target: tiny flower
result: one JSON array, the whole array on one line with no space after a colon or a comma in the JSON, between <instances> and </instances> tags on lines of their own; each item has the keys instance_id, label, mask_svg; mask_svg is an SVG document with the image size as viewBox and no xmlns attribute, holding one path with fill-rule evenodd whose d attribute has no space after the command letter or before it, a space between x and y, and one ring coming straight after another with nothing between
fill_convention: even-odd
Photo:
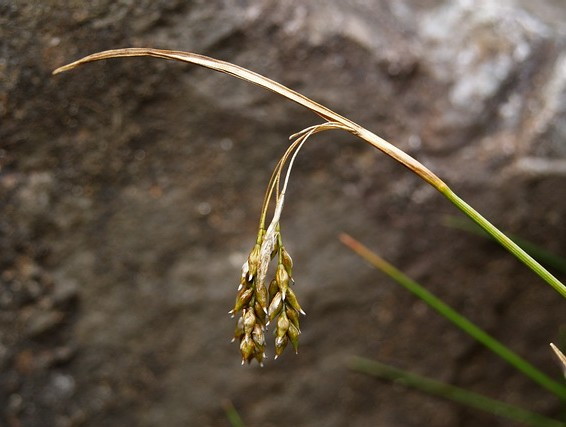
<instances>
[{"instance_id":1,"label":"tiny flower","mask_svg":"<svg viewBox=\"0 0 566 427\"><path fill-rule=\"evenodd\" d=\"M299 313L293 308L287 305L286 310L286 314L289 319L294 326L300 331L299 326Z\"/></svg>"},{"instance_id":2,"label":"tiny flower","mask_svg":"<svg viewBox=\"0 0 566 427\"><path fill-rule=\"evenodd\" d=\"M297 352L298 354L298 344L299 336L300 332L297 327L296 327L292 324L290 324L287 333L287 335L292 344L296 354Z\"/></svg>"},{"instance_id":3,"label":"tiny flower","mask_svg":"<svg viewBox=\"0 0 566 427\"><path fill-rule=\"evenodd\" d=\"M281 248L282 254L282 262L287 271L291 277L292 273L293 262L291 257L284 247Z\"/></svg>"},{"instance_id":4,"label":"tiny flower","mask_svg":"<svg viewBox=\"0 0 566 427\"><path fill-rule=\"evenodd\" d=\"M256 300L260 305L265 312L267 312L268 304L268 291L264 284L257 283L255 287L255 294Z\"/></svg>"},{"instance_id":5,"label":"tiny flower","mask_svg":"<svg viewBox=\"0 0 566 427\"><path fill-rule=\"evenodd\" d=\"M241 289L236 298L235 304L233 309L232 309L230 313L235 314L240 311L243 307L247 305L253 295L253 289L249 288L247 289Z\"/></svg>"},{"instance_id":6,"label":"tiny flower","mask_svg":"<svg viewBox=\"0 0 566 427\"><path fill-rule=\"evenodd\" d=\"M288 288L287 291L286 298L286 302L288 302L291 306L293 308L300 313L304 315L306 314L302 309L298 302L296 297L295 294L291 288Z\"/></svg>"},{"instance_id":7,"label":"tiny flower","mask_svg":"<svg viewBox=\"0 0 566 427\"><path fill-rule=\"evenodd\" d=\"M281 262L278 266L276 274L276 281L280 291L281 291L283 299L284 299L286 294L289 283L290 277L286 269L282 263Z\"/></svg>"},{"instance_id":8,"label":"tiny flower","mask_svg":"<svg viewBox=\"0 0 566 427\"><path fill-rule=\"evenodd\" d=\"M236 340L240 340L244 335L244 324L243 317L240 317L238 320L234 333L234 338L233 336L232 342Z\"/></svg>"},{"instance_id":9,"label":"tiny flower","mask_svg":"<svg viewBox=\"0 0 566 427\"><path fill-rule=\"evenodd\" d=\"M290 324L289 320L286 315L284 310L278 318L276 332L277 337L281 337L287 334Z\"/></svg>"},{"instance_id":10,"label":"tiny flower","mask_svg":"<svg viewBox=\"0 0 566 427\"><path fill-rule=\"evenodd\" d=\"M246 362L250 362L253 357L254 357L255 345L250 335L246 334L242 340L240 344L240 350L242 357L242 366Z\"/></svg>"},{"instance_id":11,"label":"tiny flower","mask_svg":"<svg viewBox=\"0 0 566 427\"><path fill-rule=\"evenodd\" d=\"M285 335L281 337L277 336L275 340L275 359L277 359L283 352L288 342L288 338L287 335Z\"/></svg>"},{"instance_id":12,"label":"tiny flower","mask_svg":"<svg viewBox=\"0 0 566 427\"><path fill-rule=\"evenodd\" d=\"M268 316L270 321L274 319L279 313L281 310L283 305L282 302L282 295L279 291L274 297L269 306L268 311Z\"/></svg>"},{"instance_id":13,"label":"tiny flower","mask_svg":"<svg viewBox=\"0 0 566 427\"><path fill-rule=\"evenodd\" d=\"M250 334L256 324L256 317L254 313L254 310L250 309L249 309L247 310L246 310L243 316L244 331L246 335Z\"/></svg>"},{"instance_id":14,"label":"tiny flower","mask_svg":"<svg viewBox=\"0 0 566 427\"><path fill-rule=\"evenodd\" d=\"M252 334L252 338L256 346L263 348L265 345L265 337L263 329L260 324L256 324L254 327Z\"/></svg>"}]
</instances>

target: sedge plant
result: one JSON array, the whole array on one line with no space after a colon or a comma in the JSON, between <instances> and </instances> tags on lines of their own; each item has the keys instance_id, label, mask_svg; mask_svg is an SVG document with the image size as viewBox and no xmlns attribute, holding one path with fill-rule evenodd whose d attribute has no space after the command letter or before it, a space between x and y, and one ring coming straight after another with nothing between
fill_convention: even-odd
<instances>
[{"instance_id":1,"label":"sedge plant","mask_svg":"<svg viewBox=\"0 0 566 427\"><path fill-rule=\"evenodd\" d=\"M349 119L279 83L247 69L234 64L194 53L146 48L126 48L100 52L85 57L55 70L54 74L70 70L80 65L94 61L120 57L132 57L147 56L190 63L233 76L269 90L308 109L323 119L323 123L308 128L292 136L292 142L278 163L268 184L261 212L256 242L243 266L235 304L230 313L239 317L233 339L239 342L242 364L257 360L261 365L265 357L265 329L271 321L275 323L275 357L279 356L290 342L297 352L300 332L299 317L304 314L293 289L292 261L283 244L280 223L286 188L294 159L308 138L317 133L330 130L343 130L357 137L396 160L433 187L566 299L566 286L454 192L444 181L415 159L392 144ZM273 279L268 283L267 276L269 265L274 258L277 263L276 272ZM270 206L274 206L272 219L267 223L267 216Z\"/></svg>"}]
</instances>

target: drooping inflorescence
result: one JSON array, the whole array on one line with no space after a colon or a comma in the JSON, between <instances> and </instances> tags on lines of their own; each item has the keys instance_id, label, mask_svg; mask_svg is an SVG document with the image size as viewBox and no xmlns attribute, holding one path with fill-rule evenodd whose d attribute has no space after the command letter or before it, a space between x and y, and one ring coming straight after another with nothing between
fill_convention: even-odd
<instances>
[{"instance_id":1,"label":"drooping inflorescence","mask_svg":"<svg viewBox=\"0 0 566 427\"><path fill-rule=\"evenodd\" d=\"M275 258L279 259L275 276L267 288L265 281L265 277L262 273L262 249L267 247L265 239L266 234L264 230L259 231L258 240L243 266L235 304L230 313L235 315L241 312L234 334L234 340L239 340L242 364L256 360L262 365L265 357L265 333L269 324L275 322L275 358L281 354L290 341L296 353L298 349L298 340L300 332L299 321L299 315L304 313L291 286L295 283L292 278L292 259L282 244L280 232L275 232L275 246L269 255L268 262Z\"/></svg>"},{"instance_id":2,"label":"drooping inflorescence","mask_svg":"<svg viewBox=\"0 0 566 427\"><path fill-rule=\"evenodd\" d=\"M310 127L292 136L294 140L278 163L268 185L264 201L256 243L243 266L234 308L230 312L233 316L241 312L234 334L234 341L239 341L242 363L249 363L254 359L262 365L265 358L265 333L269 324L274 321L275 345L275 358L279 357L290 342L297 353L300 332L299 317L305 314L292 287L294 283L292 275L293 263L289 254L283 245L279 223L290 173L294 161L301 147L312 134L331 129L345 129L342 124L331 122ZM273 217L269 227L265 228L265 220L269 203L273 195L275 196L275 207ZM269 263L277 257L277 267L274 278L266 285L266 279ZM279 189L282 171L288 159L290 159L282 189Z\"/></svg>"}]
</instances>

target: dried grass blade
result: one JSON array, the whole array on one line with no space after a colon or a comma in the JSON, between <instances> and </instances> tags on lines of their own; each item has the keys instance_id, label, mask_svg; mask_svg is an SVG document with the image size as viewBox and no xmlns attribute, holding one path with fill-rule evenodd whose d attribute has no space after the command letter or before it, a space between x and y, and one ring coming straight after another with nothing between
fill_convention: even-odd
<instances>
[{"instance_id":1,"label":"dried grass blade","mask_svg":"<svg viewBox=\"0 0 566 427\"><path fill-rule=\"evenodd\" d=\"M57 74L63 72L68 71L80 65L95 61L121 57L128 57L147 56L180 61L194 64L230 75L262 87L276 93L309 109L328 121L335 121L347 125L355 125L354 123L342 116L299 93L290 89L279 83L252 71L234 64L194 53L180 51L164 50L148 48L126 48L105 51L93 54L56 69L52 74Z\"/></svg>"}]
</instances>

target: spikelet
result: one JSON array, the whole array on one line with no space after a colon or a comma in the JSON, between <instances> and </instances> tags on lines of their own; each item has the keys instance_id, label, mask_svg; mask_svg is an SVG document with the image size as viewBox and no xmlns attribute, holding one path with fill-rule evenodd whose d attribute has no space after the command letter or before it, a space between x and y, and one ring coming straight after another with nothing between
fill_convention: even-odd
<instances>
[{"instance_id":1,"label":"spikelet","mask_svg":"<svg viewBox=\"0 0 566 427\"><path fill-rule=\"evenodd\" d=\"M290 256L282 244L280 246L279 257L279 261L275 277L275 281L278 291L275 296L281 295L281 309L277 311L277 320L275 334L275 358L281 355L290 341L296 353L298 352L298 345L300 330L299 315L304 313L291 286L294 282L292 275L292 270L293 264ZM268 315L271 321L275 316L275 312Z\"/></svg>"},{"instance_id":2,"label":"spikelet","mask_svg":"<svg viewBox=\"0 0 566 427\"><path fill-rule=\"evenodd\" d=\"M258 233L258 239L242 268L242 273L234 307L230 312L233 316L237 314L241 311L242 313L238 320L234 334L233 341L238 340L240 345L240 351L242 358L242 364L249 363L255 359L261 366L265 357L265 344L264 331L266 327L268 304L268 292L265 286L258 281L258 273L261 267L262 258L261 254L262 238L265 233L261 229Z\"/></svg>"}]
</instances>

